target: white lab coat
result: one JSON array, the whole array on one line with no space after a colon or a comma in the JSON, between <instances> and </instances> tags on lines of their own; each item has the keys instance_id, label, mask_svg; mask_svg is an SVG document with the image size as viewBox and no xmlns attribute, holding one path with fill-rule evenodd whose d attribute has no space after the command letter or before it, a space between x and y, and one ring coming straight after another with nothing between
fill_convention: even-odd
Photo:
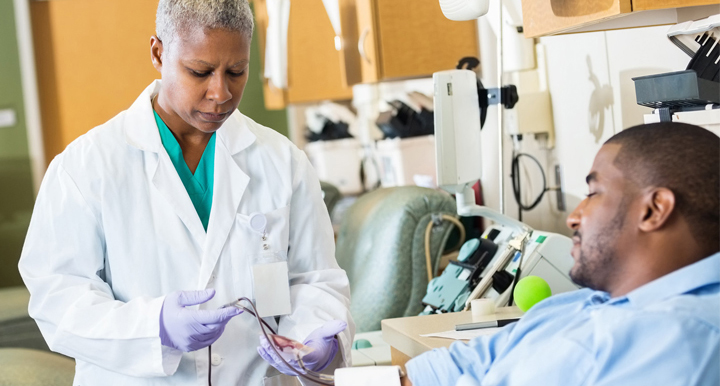
<instances>
[{"instance_id":1,"label":"white lab coat","mask_svg":"<svg viewBox=\"0 0 720 386\"><path fill-rule=\"evenodd\" d=\"M151 97L159 92L161 81L154 81L128 110L77 139L52 161L40 190L18 268L31 294L29 308L51 350L73 357L77 361L75 385L207 385L208 349L186 353L160 345L159 316L165 294L178 290L216 289L215 297L198 308L210 310L241 296L253 297L251 266L256 256L270 253L288 262L292 313L280 318L279 333L300 340L329 319L347 320L348 328L338 336L344 365L348 365L354 328L349 311L349 283L345 272L338 267L334 255L333 232L317 178L305 155L284 137L236 111L217 132L212 209L207 234L161 141L151 106ZM268 366L256 352L259 332L256 321L248 313L232 318L220 339L212 345L212 385L261 384ZM267 242L248 226L248 214L261 212L267 217ZM276 326L275 318L265 318L271 325Z\"/></svg>"}]
</instances>

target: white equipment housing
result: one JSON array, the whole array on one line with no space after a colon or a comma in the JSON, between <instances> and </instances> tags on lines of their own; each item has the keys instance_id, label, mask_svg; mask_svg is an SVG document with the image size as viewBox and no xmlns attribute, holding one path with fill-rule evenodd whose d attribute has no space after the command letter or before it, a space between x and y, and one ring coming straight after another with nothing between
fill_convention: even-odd
<instances>
[{"instance_id":1,"label":"white equipment housing","mask_svg":"<svg viewBox=\"0 0 720 386\"><path fill-rule=\"evenodd\" d=\"M563 235L535 230L525 246L525 255L522 260L521 278L528 276L538 276L545 280L549 285L553 295L573 291L579 288L570 278L569 273L574 263L573 259L570 253L573 244L571 239ZM515 276L520 260L520 252L515 253L511 260L503 264L500 259L507 246L517 235L517 231L510 227L492 225L485 230L482 237L490 239L498 246L498 251L481 275L483 277L503 270ZM491 287L479 294L478 298L484 298L493 299L498 307L506 306L512 290L512 285L505 292L499 293Z\"/></svg>"},{"instance_id":2,"label":"white equipment housing","mask_svg":"<svg viewBox=\"0 0 720 386\"><path fill-rule=\"evenodd\" d=\"M457 69L433 73L434 87L434 120L435 130L437 182L438 186L450 188L479 180L482 174L481 156L480 121L480 109L478 100L477 81L476 75L473 71Z\"/></svg>"},{"instance_id":3,"label":"white equipment housing","mask_svg":"<svg viewBox=\"0 0 720 386\"><path fill-rule=\"evenodd\" d=\"M446 18L450 20L459 21L474 20L484 15L488 12L489 4L489 0L439 0L441 9Z\"/></svg>"}]
</instances>

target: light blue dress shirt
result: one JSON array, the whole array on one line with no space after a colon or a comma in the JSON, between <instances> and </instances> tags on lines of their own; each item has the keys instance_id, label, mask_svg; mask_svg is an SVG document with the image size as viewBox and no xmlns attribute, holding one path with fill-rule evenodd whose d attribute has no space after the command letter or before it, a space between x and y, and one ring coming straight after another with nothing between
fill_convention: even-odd
<instances>
[{"instance_id":1,"label":"light blue dress shirt","mask_svg":"<svg viewBox=\"0 0 720 386\"><path fill-rule=\"evenodd\" d=\"M608 293L586 289L554 296L536 305L523 316L519 322L507 326L495 335L476 338L468 343L456 342L447 349L436 349L415 358L407 363L408 375L415 386L455 385L462 375L463 384L510 386L596 385L705 386L720 386L720 252L638 288L624 296L611 299Z\"/></svg>"}]
</instances>

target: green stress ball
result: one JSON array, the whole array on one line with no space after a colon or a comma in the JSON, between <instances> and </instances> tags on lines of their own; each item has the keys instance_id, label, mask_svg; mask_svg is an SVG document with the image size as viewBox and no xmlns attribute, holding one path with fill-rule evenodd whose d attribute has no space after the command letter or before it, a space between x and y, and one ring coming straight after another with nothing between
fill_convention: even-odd
<instances>
[{"instance_id":1,"label":"green stress ball","mask_svg":"<svg viewBox=\"0 0 720 386\"><path fill-rule=\"evenodd\" d=\"M543 279L537 276L528 276L518 281L513 293L514 299L516 304L523 312L527 311L537 303L551 296L552 295L551 290L547 282Z\"/></svg>"}]
</instances>

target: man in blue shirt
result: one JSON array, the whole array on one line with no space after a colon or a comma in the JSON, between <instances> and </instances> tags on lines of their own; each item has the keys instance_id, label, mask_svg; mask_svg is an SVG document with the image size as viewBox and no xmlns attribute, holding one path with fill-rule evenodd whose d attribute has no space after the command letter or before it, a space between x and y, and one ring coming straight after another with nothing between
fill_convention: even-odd
<instances>
[{"instance_id":1,"label":"man in blue shirt","mask_svg":"<svg viewBox=\"0 0 720 386\"><path fill-rule=\"evenodd\" d=\"M705 129L681 123L658 123L630 128L610 138L599 151L587 179L589 193L566 221L574 231L572 253L575 263L570 273L572 279L584 289L551 297L533 307L520 321L506 327L494 336L484 336L466 343L456 342L447 349L437 349L417 357L407 363L407 375L402 385L597 385L679 385L720 386L720 138Z\"/></svg>"}]
</instances>

